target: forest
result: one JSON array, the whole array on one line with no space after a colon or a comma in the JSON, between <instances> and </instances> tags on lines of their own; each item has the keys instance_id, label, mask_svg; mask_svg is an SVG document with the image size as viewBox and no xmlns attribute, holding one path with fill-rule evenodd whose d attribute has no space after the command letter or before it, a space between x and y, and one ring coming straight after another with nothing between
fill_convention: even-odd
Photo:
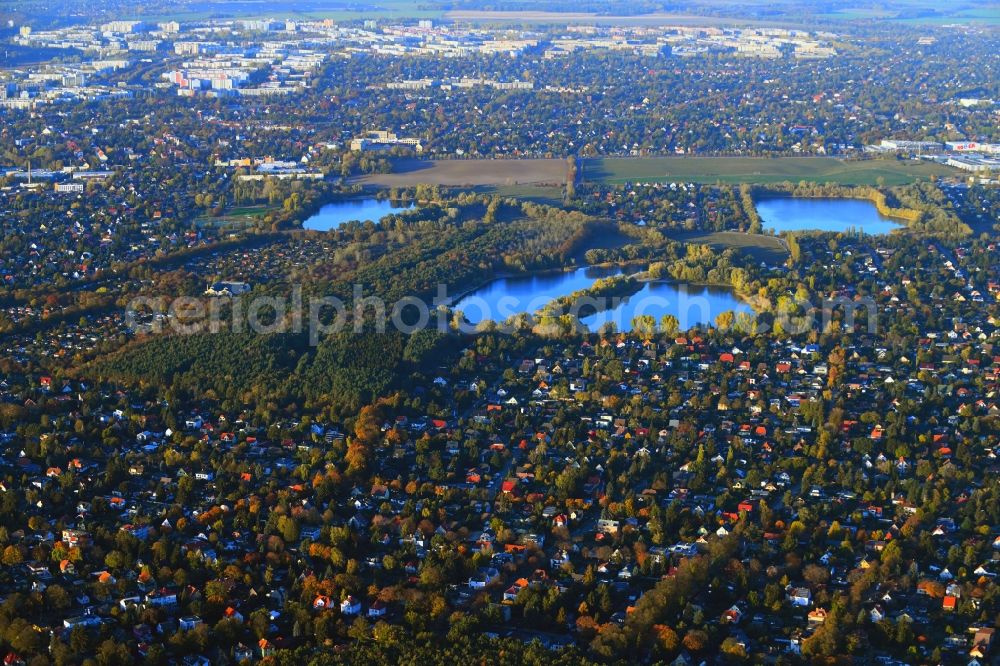
<instances>
[{"instance_id":1,"label":"forest","mask_svg":"<svg viewBox=\"0 0 1000 666\"><path fill-rule=\"evenodd\" d=\"M310 346L307 334L271 334L224 332L177 336L161 336L129 346L87 368L94 375L140 387L161 387L179 398L190 399L206 396L219 400L226 410L246 404L255 405L262 415L291 414L318 409L329 418L356 411L363 405L404 385L412 375L426 375L434 372L456 353L458 340L430 331L407 336L397 331L342 332L325 338L315 348Z\"/></svg>"}]
</instances>

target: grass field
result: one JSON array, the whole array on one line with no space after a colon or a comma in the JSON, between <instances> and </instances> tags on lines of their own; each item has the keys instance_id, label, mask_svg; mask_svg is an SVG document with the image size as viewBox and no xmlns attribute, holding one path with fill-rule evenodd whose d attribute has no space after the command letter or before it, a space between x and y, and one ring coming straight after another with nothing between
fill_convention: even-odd
<instances>
[{"instance_id":1,"label":"grass field","mask_svg":"<svg viewBox=\"0 0 1000 666\"><path fill-rule=\"evenodd\" d=\"M787 248L782 240L773 236L726 231L719 232L703 231L678 231L665 231L665 235L678 242L708 245L718 250L729 248L733 248L751 255L758 261L763 261L773 265L784 261L788 253Z\"/></svg>"},{"instance_id":2,"label":"grass field","mask_svg":"<svg viewBox=\"0 0 1000 666\"><path fill-rule=\"evenodd\" d=\"M987 13L963 13L961 14L925 17L901 18L896 20L901 23L916 26L934 26L963 25L970 24L996 26L1000 24L1000 17Z\"/></svg>"},{"instance_id":3,"label":"grass field","mask_svg":"<svg viewBox=\"0 0 1000 666\"><path fill-rule=\"evenodd\" d=\"M610 8L607 14L576 11L569 6L565 12L553 9L517 11L509 10L450 9L443 14L446 19L466 22L498 24L508 22L523 24L611 24L623 26L658 25L739 26L790 26L813 27L813 17L800 0L772 0L767 3L767 11L762 12L760 0L727 0L719 5L730 8L744 3L747 11L740 13L727 12L723 15L712 15L712 11L703 11L711 4L711 0L673 3L670 11L642 14L614 15ZM832 21L878 21L933 25L938 24L1000 24L1000 18L995 3L969 0L950 0L946 3L939 0L894 0L875 6L863 1L844 0L843 6L817 14L816 18Z\"/></svg>"},{"instance_id":4,"label":"grass field","mask_svg":"<svg viewBox=\"0 0 1000 666\"><path fill-rule=\"evenodd\" d=\"M156 4L140 3L115 8L117 18L137 18L152 22L174 19L188 21L215 19L285 17L301 20L330 19L341 21L367 19L399 20L425 18L484 24L594 24L630 26L658 25L814 27L811 14L802 12L801 0L770 0L763 12L759 0L726 0L720 5L731 7L746 3L746 12L717 15L710 8L714 0L672 3L670 11L634 15L624 11L617 15L611 9L614 3L608 2L608 13L597 14L549 4L541 5L539 10L511 10L500 5L498 11L455 8L456 3L439 0L170 0ZM952 23L998 25L1000 18L995 2L976 2L972 0L895 0L876 7L862 0L846 0L841 7L826 10L815 17L827 20L900 22L930 25ZM0 0L0 14L13 15L16 24L31 18L45 22L66 18L69 14L50 0ZM629 6L626 0L617 0L623 9Z\"/></svg>"},{"instance_id":5,"label":"grass field","mask_svg":"<svg viewBox=\"0 0 1000 666\"><path fill-rule=\"evenodd\" d=\"M820 14L821 18L833 20L863 20L890 19L896 16L896 13L885 9L867 8L853 8L849 9L842 9L832 12Z\"/></svg>"},{"instance_id":6,"label":"grass field","mask_svg":"<svg viewBox=\"0 0 1000 666\"><path fill-rule=\"evenodd\" d=\"M529 201L540 204L556 206L561 205L563 201L564 190L563 186L533 185L502 185L498 186L482 186L475 189L480 192L518 199L524 201Z\"/></svg>"},{"instance_id":7,"label":"grass field","mask_svg":"<svg viewBox=\"0 0 1000 666\"><path fill-rule=\"evenodd\" d=\"M791 25L795 23L791 18L771 21L766 21L729 17L720 17L690 13L659 12L655 13L624 15L598 14L593 12L555 11L533 11L451 10L444 13L444 19L460 22L489 24L512 23L530 25L571 25L575 24L628 26L691 25L703 27L720 26L761 26Z\"/></svg>"},{"instance_id":8,"label":"grass field","mask_svg":"<svg viewBox=\"0 0 1000 666\"><path fill-rule=\"evenodd\" d=\"M847 161L834 158L812 157L748 158L708 157L660 157L656 158L598 158L585 160L583 166L583 179L590 182L617 183L636 181L651 182L685 181L710 184L715 182L730 183L768 184L787 181L829 182L847 185L874 185L881 176L887 185L897 185L938 176L956 176L962 173L953 168L924 161L873 160Z\"/></svg>"},{"instance_id":9,"label":"grass field","mask_svg":"<svg viewBox=\"0 0 1000 666\"><path fill-rule=\"evenodd\" d=\"M143 12L142 19L149 21L172 20L191 21L218 18L288 18L300 20L316 20L329 19L341 21L367 19L440 18L444 12L411 0L377 0L359 2L319 0L218 0L195 0L186 4L171 7L157 13Z\"/></svg>"}]
</instances>

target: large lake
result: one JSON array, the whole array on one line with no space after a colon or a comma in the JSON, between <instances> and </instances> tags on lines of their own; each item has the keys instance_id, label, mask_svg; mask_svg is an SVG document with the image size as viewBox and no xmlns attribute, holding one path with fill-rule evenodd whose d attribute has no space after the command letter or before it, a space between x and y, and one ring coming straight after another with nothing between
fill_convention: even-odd
<instances>
[{"instance_id":1,"label":"large lake","mask_svg":"<svg viewBox=\"0 0 1000 666\"><path fill-rule=\"evenodd\" d=\"M315 214L303 222L303 228L310 230L326 231L336 229L351 221L369 221L376 222L390 214L397 213L410 209L414 205L400 206L395 202L386 199L380 200L372 198L339 201L325 205Z\"/></svg>"},{"instance_id":2,"label":"large lake","mask_svg":"<svg viewBox=\"0 0 1000 666\"><path fill-rule=\"evenodd\" d=\"M880 214L872 202L863 200L815 198L767 197L756 201L755 206L761 218L765 229L777 232L811 230L834 232L843 232L853 229L869 234L886 234L902 226L891 219Z\"/></svg>"},{"instance_id":3,"label":"large lake","mask_svg":"<svg viewBox=\"0 0 1000 666\"><path fill-rule=\"evenodd\" d=\"M461 298L453 307L461 311L473 326L487 320L502 322L517 314L536 312L553 300L591 286L596 279L621 274L623 269L616 267L584 267L572 271L548 273L497 279ZM614 321L619 331L630 331L633 317L640 315L651 315L658 323L664 315L671 314L677 317L682 330L701 324L714 323L716 317L724 311L751 312L751 308L740 300L729 289L656 282L644 284L640 291L628 298L620 298L615 307L583 317L580 321L592 331L596 331L608 321Z\"/></svg>"}]
</instances>

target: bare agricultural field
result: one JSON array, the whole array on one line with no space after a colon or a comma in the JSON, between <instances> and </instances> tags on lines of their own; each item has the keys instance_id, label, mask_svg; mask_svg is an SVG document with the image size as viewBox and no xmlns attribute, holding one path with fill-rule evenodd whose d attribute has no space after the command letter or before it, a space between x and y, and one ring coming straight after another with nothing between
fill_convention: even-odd
<instances>
[{"instance_id":1,"label":"bare agricultural field","mask_svg":"<svg viewBox=\"0 0 1000 666\"><path fill-rule=\"evenodd\" d=\"M410 159L393 161L393 173L385 174L373 174L353 179L351 183L381 187L413 187L420 184L448 186L505 186L550 184L563 186L567 173L567 162L561 159L514 159L508 160L486 159L460 160L426 160Z\"/></svg>"}]
</instances>

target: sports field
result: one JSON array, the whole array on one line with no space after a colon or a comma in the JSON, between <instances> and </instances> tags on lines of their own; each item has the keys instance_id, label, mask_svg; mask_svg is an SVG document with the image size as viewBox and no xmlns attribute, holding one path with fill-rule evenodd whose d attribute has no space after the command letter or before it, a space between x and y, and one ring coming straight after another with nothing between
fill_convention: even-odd
<instances>
[{"instance_id":1,"label":"sports field","mask_svg":"<svg viewBox=\"0 0 1000 666\"><path fill-rule=\"evenodd\" d=\"M789 181L828 182L847 185L875 185L881 177L887 185L898 185L939 176L956 176L962 173L950 167L924 161L881 159L850 161L834 158L814 157L743 158L739 157L653 157L649 158L597 158L584 160L582 176L585 181L607 183L684 181L710 184L715 182L730 183L768 184Z\"/></svg>"},{"instance_id":2,"label":"sports field","mask_svg":"<svg viewBox=\"0 0 1000 666\"><path fill-rule=\"evenodd\" d=\"M195 220L195 224L199 226L215 227L222 229L236 230L250 227L269 213L280 210L280 207L275 207L264 205L247 205L229 208L220 217L212 217L208 215L201 216Z\"/></svg>"}]
</instances>

